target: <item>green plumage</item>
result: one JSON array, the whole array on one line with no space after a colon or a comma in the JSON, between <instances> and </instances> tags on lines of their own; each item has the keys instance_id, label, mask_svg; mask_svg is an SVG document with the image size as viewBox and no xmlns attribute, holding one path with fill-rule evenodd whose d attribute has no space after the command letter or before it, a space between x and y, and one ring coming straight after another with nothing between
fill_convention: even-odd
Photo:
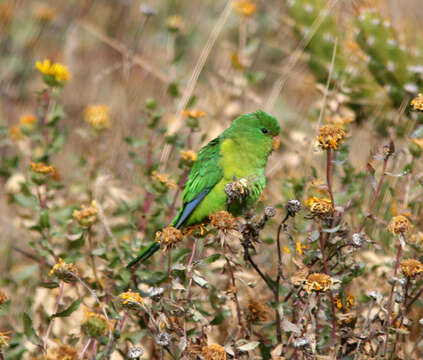
<instances>
[{"instance_id":1,"label":"green plumage","mask_svg":"<svg viewBox=\"0 0 423 360\"><path fill-rule=\"evenodd\" d=\"M279 135L280 129L277 119L262 111L242 115L234 121L228 129L201 149L188 177L183 194L183 203L181 208L171 225L178 228L197 224L208 220L210 214L227 209L235 216L242 214L243 210L256 202L266 185L265 172L268 157L273 148L274 137ZM242 202L232 203L228 209L227 202L227 196L224 190L226 184L242 178L247 180L249 193L248 197ZM145 260L160 248L157 243L153 243L127 266L131 266L141 260Z\"/></svg>"}]
</instances>

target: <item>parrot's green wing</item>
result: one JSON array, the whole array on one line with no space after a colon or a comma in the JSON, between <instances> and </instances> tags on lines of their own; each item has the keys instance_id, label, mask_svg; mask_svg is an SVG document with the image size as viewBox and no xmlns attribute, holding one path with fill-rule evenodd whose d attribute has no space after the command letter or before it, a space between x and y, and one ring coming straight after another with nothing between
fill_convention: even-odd
<instances>
[{"instance_id":1,"label":"parrot's green wing","mask_svg":"<svg viewBox=\"0 0 423 360\"><path fill-rule=\"evenodd\" d=\"M172 225L177 228L183 225L195 209L216 184L223 178L223 171L219 163L221 155L220 154L220 145L223 137L217 137L201 149L186 182L183 194L183 204L178 214L172 222Z\"/></svg>"}]
</instances>

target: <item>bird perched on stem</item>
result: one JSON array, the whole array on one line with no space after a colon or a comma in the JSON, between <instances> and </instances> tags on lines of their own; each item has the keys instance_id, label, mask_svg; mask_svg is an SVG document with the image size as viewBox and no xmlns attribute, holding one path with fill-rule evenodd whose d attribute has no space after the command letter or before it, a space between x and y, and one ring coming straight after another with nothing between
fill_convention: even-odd
<instances>
[{"instance_id":1,"label":"bird perched on stem","mask_svg":"<svg viewBox=\"0 0 423 360\"><path fill-rule=\"evenodd\" d=\"M198 156L188 176L183 193L183 205L170 225L177 229L201 223L208 220L209 215L226 209L235 216L241 215L244 209L248 209L256 202L266 185L265 173L268 157L273 150L278 148L280 143L279 137L280 129L279 123L274 117L263 111L257 111L252 113L241 115L220 135L211 141L199 151ZM154 242L129 263L128 268L140 261L144 261L154 254L160 247L159 242ZM240 191L244 196L228 200L230 193L227 184L235 182L245 190Z\"/></svg>"}]
</instances>

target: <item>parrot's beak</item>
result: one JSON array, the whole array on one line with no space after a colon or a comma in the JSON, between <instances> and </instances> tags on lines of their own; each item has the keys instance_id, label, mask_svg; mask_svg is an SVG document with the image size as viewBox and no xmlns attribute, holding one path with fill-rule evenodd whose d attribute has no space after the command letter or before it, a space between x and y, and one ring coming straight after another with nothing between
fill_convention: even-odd
<instances>
[{"instance_id":1,"label":"parrot's beak","mask_svg":"<svg viewBox=\"0 0 423 360\"><path fill-rule=\"evenodd\" d=\"M280 136L278 135L273 138L272 150L275 151L278 149L279 149L281 143L280 138Z\"/></svg>"}]
</instances>

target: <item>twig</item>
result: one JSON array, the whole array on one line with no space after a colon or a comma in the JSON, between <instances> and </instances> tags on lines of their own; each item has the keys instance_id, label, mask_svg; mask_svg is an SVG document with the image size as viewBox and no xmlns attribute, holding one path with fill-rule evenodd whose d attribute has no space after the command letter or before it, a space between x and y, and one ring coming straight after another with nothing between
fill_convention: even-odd
<instances>
[{"instance_id":1,"label":"twig","mask_svg":"<svg viewBox=\"0 0 423 360\"><path fill-rule=\"evenodd\" d=\"M93 246L91 234L91 230L90 227L87 231L87 239L89 246L90 253L89 254L90 259L92 268L96 282L98 285L98 289L103 289L103 287L100 281L98 276L96 264L94 255L93 254Z\"/></svg>"},{"instance_id":2,"label":"twig","mask_svg":"<svg viewBox=\"0 0 423 360\"><path fill-rule=\"evenodd\" d=\"M89 338L87 342L81 352L78 357L79 357L79 360L83 360L84 358L85 353L87 350L92 340L92 338Z\"/></svg>"}]
</instances>

